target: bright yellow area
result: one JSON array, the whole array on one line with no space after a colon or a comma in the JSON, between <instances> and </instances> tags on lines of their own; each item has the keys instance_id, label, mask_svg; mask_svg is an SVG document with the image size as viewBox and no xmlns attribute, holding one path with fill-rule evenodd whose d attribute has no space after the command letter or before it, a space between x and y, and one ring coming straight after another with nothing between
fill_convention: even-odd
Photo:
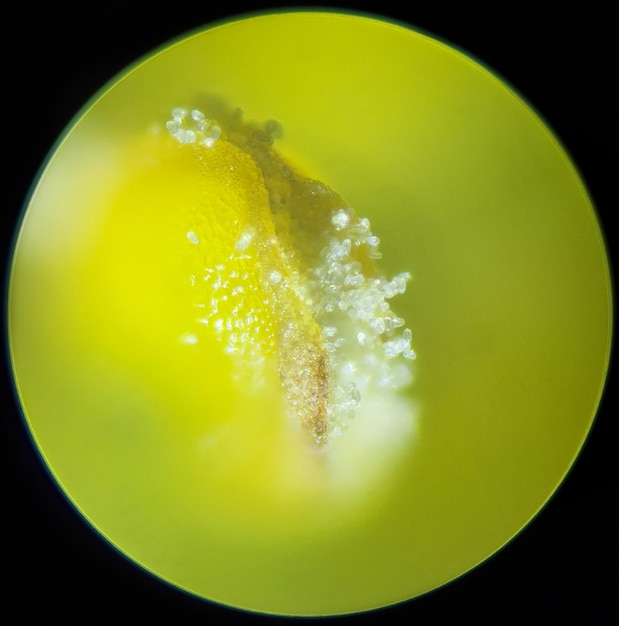
<instances>
[{"instance_id":1,"label":"bright yellow area","mask_svg":"<svg viewBox=\"0 0 619 626\"><path fill-rule=\"evenodd\" d=\"M538 511L566 474L591 426L606 373L611 332L611 294L608 264L595 212L574 167L553 136L527 106L490 73L448 47L398 26L350 16L299 13L251 19L207 30L154 55L105 92L82 117L51 160L32 199L17 246L10 288L10 336L15 374L28 423L49 466L75 504L110 541L153 573L200 596L254 610L305 615L365 610L412 597L460 575L503 545ZM275 117L285 128L280 151L343 195L359 215L367 215L381 238L386 272L411 270L415 277L400 309L414 332L418 363L410 395L419 407L419 432L395 475L343 499L324 489L284 425L280 394L239 395L230 360L221 356L221 344L204 332L196 346L177 341L191 324L192 289L187 281L196 260L186 232L191 229L212 246L206 256L236 237L249 215L261 224L264 195L252 165L230 145L213 154L212 202L229 194L217 219L197 225L190 209L207 184L186 154L156 134L173 105L201 106L215 95L260 121ZM230 162L244 171L238 180L224 172ZM188 213L170 211L170 205L188 207ZM277 390L276 371L266 370Z\"/></svg>"}]
</instances>

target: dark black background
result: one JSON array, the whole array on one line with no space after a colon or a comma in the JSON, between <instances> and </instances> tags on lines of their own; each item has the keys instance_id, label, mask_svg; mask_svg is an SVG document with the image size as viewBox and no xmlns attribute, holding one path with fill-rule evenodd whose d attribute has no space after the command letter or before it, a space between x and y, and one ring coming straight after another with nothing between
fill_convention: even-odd
<instances>
[{"instance_id":1,"label":"dark black background","mask_svg":"<svg viewBox=\"0 0 619 626\"><path fill-rule=\"evenodd\" d=\"M599 414L588 441L575 466L546 508L515 540L480 567L443 588L408 603L364 615L338 618L344 624L381 624L393 619L417 624L562 626L607 624L616 619L619 570L615 417L616 394L611 373ZM339 3L340 8L353 8L407 22L468 52L503 77L531 103L561 139L584 178L598 211L612 257L616 240L610 221L617 202L617 97L611 92L619 71L617 48L619 37L617 1L605 0L562 2L450 2L431 0L399 8L388 3ZM50 148L77 111L101 86L129 64L166 41L212 21L258 9L292 5L228 2L216 9L205 2L142 4L125 0L79 6L52 2L34 9L29 2L2 4L2 136L3 168L2 250L6 266L17 219L30 185ZM64 500L41 465L21 421L7 372L2 372L3 480L3 624L116 624L156 622L174 624L272 623L289 620L243 613L198 600L150 578L97 538Z\"/></svg>"}]
</instances>

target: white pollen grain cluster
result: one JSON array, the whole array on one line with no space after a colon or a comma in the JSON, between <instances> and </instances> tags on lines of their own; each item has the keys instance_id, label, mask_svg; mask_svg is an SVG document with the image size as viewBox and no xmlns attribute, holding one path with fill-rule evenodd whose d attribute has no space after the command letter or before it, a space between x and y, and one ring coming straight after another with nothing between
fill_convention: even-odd
<instances>
[{"instance_id":1,"label":"white pollen grain cluster","mask_svg":"<svg viewBox=\"0 0 619 626\"><path fill-rule=\"evenodd\" d=\"M195 326L182 335L180 340L187 345L198 345L202 332L212 333L243 372L252 372L254 382L259 382L265 359L277 358L282 386L292 419L308 432L319 449L342 436L365 403L377 420L390 419L380 414L381 405L386 413L400 406L399 393L412 382L411 362L416 356L412 346L412 331L391 307L391 299L405 293L410 274L405 271L387 280L376 268L381 257L379 237L372 232L370 221L357 215L348 205L328 209L327 218L320 221L322 232L303 240L303 228L295 225L299 212L282 218L281 197L280 205L271 207L273 223L297 230L291 240L284 231L283 240L262 235L263 229L251 225L240 231L226 256L213 266L199 266L200 249L209 244L198 225L186 224L186 244L196 257L199 270L190 276L197 313ZM199 111L176 108L166 126L170 134L182 144L198 143L210 149L221 134L220 126ZM325 185L300 178L299 189L319 190L326 197L336 197ZM282 189L281 180L268 180L273 171L263 166L263 174L273 202L273 189ZM289 247L296 242L316 251L304 257ZM285 165L285 180L292 178L291 170ZM258 155L268 163L272 153ZM274 257L263 252L279 249ZM312 260L303 265L301 258Z\"/></svg>"},{"instance_id":2,"label":"white pollen grain cluster","mask_svg":"<svg viewBox=\"0 0 619 626\"><path fill-rule=\"evenodd\" d=\"M166 127L170 134L181 143L199 143L210 149L221 135L221 129L217 123L207 118L203 113L196 109L190 110L178 107L172 110L172 119L166 123Z\"/></svg>"},{"instance_id":3,"label":"white pollen grain cluster","mask_svg":"<svg viewBox=\"0 0 619 626\"><path fill-rule=\"evenodd\" d=\"M416 356L411 347L412 333L405 325L405 320L392 312L388 300L405 292L410 275L407 271L390 279L364 275L361 263L352 256L353 250L365 246L369 247L368 257L380 259L379 240L372 232L368 218L358 218L350 207L334 210L331 220L333 229L329 243L320 253L320 261L317 266L308 268L301 288L306 302L323 330L324 344L329 356L329 368L332 373L331 396L328 413L331 436L339 436L348 426L365 395L369 393L391 393L408 386L412 378L409 364Z\"/></svg>"}]
</instances>

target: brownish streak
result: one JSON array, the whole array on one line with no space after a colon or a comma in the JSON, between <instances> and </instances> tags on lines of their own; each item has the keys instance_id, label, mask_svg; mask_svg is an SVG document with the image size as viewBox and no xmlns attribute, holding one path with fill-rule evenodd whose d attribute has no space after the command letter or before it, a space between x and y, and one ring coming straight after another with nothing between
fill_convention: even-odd
<instances>
[{"instance_id":1,"label":"brownish streak","mask_svg":"<svg viewBox=\"0 0 619 626\"><path fill-rule=\"evenodd\" d=\"M304 324L304 320L293 320L289 318L281 326L279 345L279 374L286 398L292 413L303 429L311 438L312 442L320 448L326 444L328 439L328 426L327 411L329 399L329 371L328 356L321 341L312 328Z\"/></svg>"}]
</instances>

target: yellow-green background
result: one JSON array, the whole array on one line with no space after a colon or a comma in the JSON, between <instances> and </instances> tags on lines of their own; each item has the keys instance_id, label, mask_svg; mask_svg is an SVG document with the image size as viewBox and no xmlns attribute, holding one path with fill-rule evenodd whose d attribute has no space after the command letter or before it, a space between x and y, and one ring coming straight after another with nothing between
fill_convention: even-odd
<instances>
[{"instance_id":1,"label":"yellow-green background","mask_svg":"<svg viewBox=\"0 0 619 626\"><path fill-rule=\"evenodd\" d=\"M10 289L9 313L12 359L25 414L40 450L67 494L95 527L131 558L164 579L209 599L260 611L299 614L342 613L386 605L427 591L461 574L503 545L537 512L565 475L591 425L607 366L611 320L608 266L594 211L573 166L543 123L497 78L452 48L399 26L353 16L301 13L254 18L205 31L167 48L133 70L96 101L63 142L38 183L18 241ZM175 269L156 244L163 229L143 205L128 217L136 237L126 256L92 257L113 210L109 205L129 146L178 105L200 105L214 96L243 109L251 120L277 119L284 127L281 151L343 195L380 237L386 274L410 269L414 277L398 309L412 328L418 357L411 394L417 405L418 432L399 471L375 492L340 502L311 493L307 501L252 490L253 473L236 476L195 452L200 402L226 390L225 380L205 382L201 362L161 339L177 305L142 299ZM129 318L139 332L132 336L122 324ZM121 297L114 299L113 276L117 276Z\"/></svg>"}]
</instances>

